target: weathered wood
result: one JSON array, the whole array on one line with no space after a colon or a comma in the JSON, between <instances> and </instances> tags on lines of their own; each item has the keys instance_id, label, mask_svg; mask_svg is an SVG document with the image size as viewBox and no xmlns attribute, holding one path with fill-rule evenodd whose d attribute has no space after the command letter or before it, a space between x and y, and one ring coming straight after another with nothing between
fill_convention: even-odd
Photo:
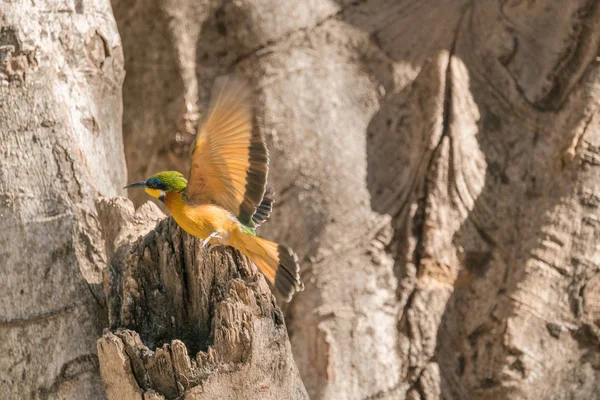
<instances>
[{"instance_id":1,"label":"weathered wood","mask_svg":"<svg viewBox=\"0 0 600 400\"><path fill-rule=\"evenodd\" d=\"M236 251L223 247L207 251L200 248L200 241L183 232L171 218L166 219L153 203L147 203L134 213L132 202L121 198L99 200L98 206L99 218L106 236L109 264L104 280L109 312L109 324L114 333L108 332L97 342L101 374L110 399L137 398L161 398L210 399L215 398L304 399L307 395L294 362L282 314L264 278L257 269Z\"/></svg>"},{"instance_id":2,"label":"weathered wood","mask_svg":"<svg viewBox=\"0 0 600 400\"><path fill-rule=\"evenodd\" d=\"M124 76L122 49L109 1L20 0L0 2L0 273L2 285L0 296L0 399L100 399L105 397L98 371L95 342L101 334L105 319L102 298L103 245L97 223L94 200L98 193L110 196L118 195L126 177L121 130L121 89Z\"/></svg>"}]
</instances>

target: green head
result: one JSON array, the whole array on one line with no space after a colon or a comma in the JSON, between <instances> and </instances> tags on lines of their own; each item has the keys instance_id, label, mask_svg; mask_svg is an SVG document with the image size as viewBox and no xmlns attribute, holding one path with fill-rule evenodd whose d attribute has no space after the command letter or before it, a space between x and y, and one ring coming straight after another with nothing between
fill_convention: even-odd
<instances>
[{"instance_id":1,"label":"green head","mask_svg":"<svg viewBox=\"0 0 600 400\"><path fill-rule=\"evenodd\" d=\"M144 187L146 192L150 195L164 202L164 195L169 192L182 192L187 186L187 180L180 172L174 171L165 171L154 174L145 181L135 183L125 186L125 188Z\"/></svg>"}]
</instances>

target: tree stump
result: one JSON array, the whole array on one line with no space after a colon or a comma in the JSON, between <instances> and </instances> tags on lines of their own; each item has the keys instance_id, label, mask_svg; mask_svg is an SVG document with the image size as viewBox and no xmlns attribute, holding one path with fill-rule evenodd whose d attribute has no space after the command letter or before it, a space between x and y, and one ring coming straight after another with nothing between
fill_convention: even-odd
<instances>
[{"instance_id":1,"label":"tree stump","mask_svg":"<svg viewBox=\"0 0 600 400\"><path fill-rule=\"evenodd\" d=\"M233 248L220 247L209 251L201 248L200 241L182 231L171 218L166 218L154 203L146 203L135 212L131 201L121 198L102 198L96 203L105 240L109 264L104 279L110 327L98 341L98 354L101 374L109 399L205 399L220 398L301 399L308 398L292 356L283 316L264 278L252 263Z\"/></svg>"}]
</instances>

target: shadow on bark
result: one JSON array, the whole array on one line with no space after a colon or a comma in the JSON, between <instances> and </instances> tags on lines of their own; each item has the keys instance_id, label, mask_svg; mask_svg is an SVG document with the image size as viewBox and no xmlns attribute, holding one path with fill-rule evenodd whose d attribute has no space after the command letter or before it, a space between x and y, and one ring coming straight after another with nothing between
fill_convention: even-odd
<instances>
[{"instance_id":1,"label":"shadow on bark","mask_svg":"<svg viewBox=\"0 0 600 400\"><path fill-rule=\"evenodd\" d=\"M185 109L184 98L184 83L177 67L178 63L177 50L172 42L168 16L161 10L159 1L116 0L112 2L114 14L121 36L127 74L123 87L123 136L128 168L128 182L140 181L156 171L176 169L181 164L172 164L173 159L163 157L176 147L176 133L181 127L180 117ZM140 205L146 201L144 192L130 194L135 204ZM147 154L149 147L161 156Z\"/></svg>"},{"instance_id":2,"label":"shadow on bark","mask_svg":"<svg viewBox=\"0 0 600 400\"><path fill-rule=\"evenodd\" d=\"M594 272L577 247L584 247L574 221L582 217L576 207L583 188L594 180L586 170L581 147L575 158L565 162L565 148L581 128L589 102L581 93L575 94L565 108L538 118L536 110L525 116L516 109L528 110L521 99L515 100L516 108L497 100L502 89L490 85L485 75L489 74L469 50L474 45L466 40L457 50L471 76L470 91L481 116L477 124L477 146L484 156L487 165L485 183L462 225L453 236L452 243L461 254L461 265L437 333L436 362L440 365L442 397L446 399L554 398L587 398L598 392L589 359L598 358L598 339L584 333L589 325L582 316L580 289ZM515 94L506 89L504 96L515 99Z\"/></svg>"},{"instance_id":3,"label":"shadow on bark","mask_svg":"<svg viewBox=\"0 0 600 400\"><path fill-rule=\"evenodd\" d=\"M507 78L493 54L495 50L475 41L483 35L472 31L472 10L467 10L453 43L423 64L412 84L387 97L372 120L367 133L368 184L374 211L392 215L395 234L387 250L394 255L401 311L399 317L399 349L404 358L402 381L408 383L407 394L421 398L461 399L466 398L499 399L508 397L553 398L591 397L597 390L599 332L592 321L594 297L583 288L594 278L593 248L599 233L589 219L597 211L598 203L586 199L597 176L590 154L597 153L593 136L588 144L581 140L597 108L585 86L597 79L597 73L585 75L580 64L565 71L582 73L579 78L568 77L569 82L583 79L570 96L559 92L565 106L550 113L526 102L515 85L494 86Z\"/></svg>"}]
</instances>

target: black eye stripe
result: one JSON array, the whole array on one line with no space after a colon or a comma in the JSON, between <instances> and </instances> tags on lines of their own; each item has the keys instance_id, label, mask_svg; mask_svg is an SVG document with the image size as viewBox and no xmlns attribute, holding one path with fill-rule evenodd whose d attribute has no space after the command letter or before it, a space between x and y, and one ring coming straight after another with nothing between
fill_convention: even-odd
<instances>
[{"instance_id":1,"label":"black eye stripe","mask_svg":"<svg viewBox=\"0 0 600 400\"><path fill-rule=\"evenodd\" d=\"M146 183L147 187L154 189L158 189L160 190L167 191L168 189L167 185L159 181L158 179L154 178L153 179L149 179Z\"/></svg>"}]
</instances>

